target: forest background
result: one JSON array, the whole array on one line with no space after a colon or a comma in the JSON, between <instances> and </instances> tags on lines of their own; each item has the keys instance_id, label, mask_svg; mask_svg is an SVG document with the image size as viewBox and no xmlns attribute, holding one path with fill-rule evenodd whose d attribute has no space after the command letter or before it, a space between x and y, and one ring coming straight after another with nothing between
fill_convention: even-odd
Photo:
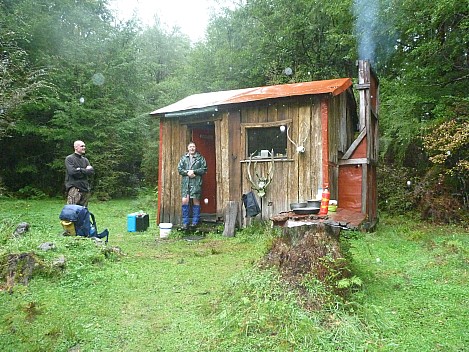
<instances>
[{"instance_id":1,"label":"forest background","mask_svg":"<svg viewBox=\"0 0 469 352\"><path fill-rule=\"evenodd\" d=\"M143 26L136 20L118 22L109 10L107 0L0 0L0 196L32 198L64 196L64 157L72 152L74 139L83 139L96 172L93 182L94 194L100 200L134 196L142 189L155 189L157 184L159 122L148 114L152 111L195 93L344 77L357 78L356 59L369 59L380 80L380 140L379 195L380 209L398 213L417 209L424 218L442 222L467 222L468 208L469 140L469 0L374 0L240 0L212 15L203 41L194 43L177 28L165 29L156 17L153 26Z\"/></svg>"}]
</instances>

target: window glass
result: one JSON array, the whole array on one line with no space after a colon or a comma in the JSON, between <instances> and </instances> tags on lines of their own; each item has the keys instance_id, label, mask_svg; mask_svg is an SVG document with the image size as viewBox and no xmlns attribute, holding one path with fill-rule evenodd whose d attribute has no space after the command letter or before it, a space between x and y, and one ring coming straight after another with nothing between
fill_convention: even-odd
<instances>
[{"instance_id":1,"label":"window glass","mask_svg":"<svg viewBox=\"0 0 469 352\"><path fill-rule=\"evenodd\" d=\"M248 157L253 154L257 157L270 157L270 154L266 155L266 149L269 153L273 150L275 157L286 157L287 153L287 140L286 131L282 132L278 126L274 127L250 128L246 128L247 134L247 145Z\"/></svg>"}]
</instances>

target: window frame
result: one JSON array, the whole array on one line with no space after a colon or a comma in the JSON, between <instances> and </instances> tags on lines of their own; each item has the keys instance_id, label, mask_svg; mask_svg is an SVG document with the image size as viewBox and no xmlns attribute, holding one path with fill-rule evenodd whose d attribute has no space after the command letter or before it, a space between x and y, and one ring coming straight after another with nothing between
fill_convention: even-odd
<instances>
[{"instance_id":1,"label":"window frame","mask_svg":"<svg viewBox=\"0 0 469 352\"><path fill-rule=\"evenodd\" d=\"M247 154L248 148L248 137L247 130L255 128L271 128L276 127L285 126L285 133L287 133L287 129L292 123L292 118L287 120L283 120L268 122L240 123L241 128L242 152L241 150L242 157L243 155L241 162L245 162L249 160L249 155ZM286 155L281 157L274 157L274 161L291 161L292 157L292 148L289 146L290 144L287 137L286 150ZM271 158L253 157L256 161L267 161L271 160Z\"/></svg>"}]
</instances>

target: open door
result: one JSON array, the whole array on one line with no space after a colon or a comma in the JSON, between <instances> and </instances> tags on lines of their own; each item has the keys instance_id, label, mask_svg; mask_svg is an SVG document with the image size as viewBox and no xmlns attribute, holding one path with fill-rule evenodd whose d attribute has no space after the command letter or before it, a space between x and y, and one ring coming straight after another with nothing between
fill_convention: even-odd
<instances>
[{"instance_id":1,"label":"open door","mask_svg":"<svg viewBox=\"0 0 469 352\"><path fill-rule=\"evenodd\" d=\"M201 213L210 214L215 214L217 209L216 198L216 163L215 140L215 130L213 125L210 125L202 127L197 127L192 129L192 139L196 145L197 151L201 153L206 160L208 169L206 174L203 177L203 183L201 205ZM207 198L208 203L203 202Z\"/></svg>"}]
</instances>

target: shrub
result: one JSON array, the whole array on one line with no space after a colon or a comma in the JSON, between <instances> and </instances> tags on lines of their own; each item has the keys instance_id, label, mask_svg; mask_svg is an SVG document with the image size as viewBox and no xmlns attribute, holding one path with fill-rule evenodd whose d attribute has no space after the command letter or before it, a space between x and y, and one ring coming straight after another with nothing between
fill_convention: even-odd
<instances>
[{"instance_id":1,"label":"shrub","mask_svg":"<svg viewBox=\"0 0 469 352\"><path fill-rule=\"evenodd\" d=\"M440 223L450 223L467 221L467 207L462 200L460 193L454 191L454 178L447 174L441 171L440 167L433 167L417 185L414 190L414 195L418 209L419 209L422 219Z\"/></svg>"},{"instance_id":2,"label":"shrub","mask_svg":"<svg viewBox=\"0 0 469 352\"><path fill-rule=\"evenodd\" d=\"M17 194L19 198L26 199L44 199L48 196L42 191L34 187L30 186L26 186L18 190Z\"/></svg>"},{"instance_id":3,"label":"shrub","mask_svg":"<svg viewBox=\"0 0 469 352\"><path fill-rule=\"evenodd\" d=\"M415 202L414 195L412 191L413 186L417 180L417 176L414 176L415 171L407 168L390 165L381 164L378 168L377 182L378 192L378 204L380 209L382 210L391 212L395 214L402 214L415 208Z\"/></svg>"}]
</instances>

